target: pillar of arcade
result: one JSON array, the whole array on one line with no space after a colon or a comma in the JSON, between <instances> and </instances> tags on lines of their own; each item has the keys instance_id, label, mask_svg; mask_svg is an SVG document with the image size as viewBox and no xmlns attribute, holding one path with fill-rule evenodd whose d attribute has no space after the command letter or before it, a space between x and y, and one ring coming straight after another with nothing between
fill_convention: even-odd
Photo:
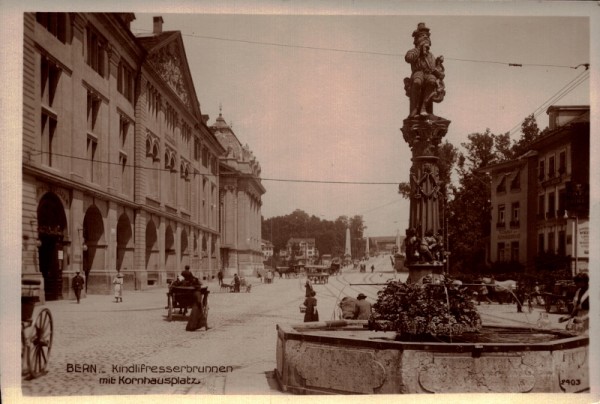
<instances>
[{"instance_id":1,"label":"pillar of arcade","mask_svg":"<svg viewBox=\"0 0 600 404\"><path fill-rule=\"evenodd\" d=\"M431 46L430 29L420 22L412 35L414 47L406 53L405 59L411 66L411 76L404 79L406 93L410 101L409 115L403 122L402 131L404 139L410 147L412 155L412 165L410 169L410 215L405 241L406 256L405 265L409 270L409 282L418 283L427 275L431 275L434 279L444 273L444 263L443 230L441 226L440 211L442 196L437 154L442 138L446 135L450 121L433 114L433 103L442 101L445 94L444 81L445 75L442 56L435 58L430 51Z\"/></svg>"}]
</instances>

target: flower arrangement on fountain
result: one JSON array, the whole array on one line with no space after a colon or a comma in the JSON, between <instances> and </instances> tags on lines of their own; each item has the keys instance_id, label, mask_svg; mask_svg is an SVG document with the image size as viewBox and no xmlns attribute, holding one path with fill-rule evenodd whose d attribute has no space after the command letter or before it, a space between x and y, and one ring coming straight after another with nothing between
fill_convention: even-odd
<instances>
[{"instance_id":1,"label":"flower arrangement on fountain","mask_svg":"<svg viewBox=\"0 0 600 404\"><path fill-rule=\"evenodd\" d=\"M471 294L467 289L456 284L449 278L432 281L431 277L425 277L422 283L406 284L399 281L389 281L385 288L378 292L378 300L373 306L374 311L369 321L369 328L374 330L389 331L396 331L398 339L407 339L427 337L448 337L457 336L467 332L478 332L482 327L481 319L473 301Z\"/></svg>"}]
</instances>

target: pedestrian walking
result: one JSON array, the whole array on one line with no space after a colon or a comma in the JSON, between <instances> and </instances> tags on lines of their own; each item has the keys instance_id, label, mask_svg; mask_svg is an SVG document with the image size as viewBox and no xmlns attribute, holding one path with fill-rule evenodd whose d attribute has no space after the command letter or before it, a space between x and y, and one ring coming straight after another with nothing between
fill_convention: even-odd
<instances>
[{"instance_id":1,"label":"pedestrian walking","mask_svg":"<svg viewBox=\"0 0 600 404\"><path fill-rule=\"evenodd\" d=\"M319 321L318 311L316 307L317 305L316 292L313 290L310 295L311 296L305 298L304 305L306 307L304 319L304 322L315 322Z\"/></svg>"},{"instance_id":2,"label":"pedestrian walking","mask_svg":"<svg viewBox=\"0 0 600 404\"><path fill-rule=\"evenodd\" d=\"M82 288L83 290L84 280L82 276L81 276L79 271L77 271L75 276L73 277L72 282L72 288L74 291L78 305L80 303L80 299Z\"/></svg>"},{"instance_id":3,"label":"pedestrian walking","mask_svg":"<svg viewBox=\"0 0 600 404\"><path fill-rule=\"evenodd\" d=\"M222 286L223 282L224 274L223 276L223 272L224 271L220 270L217 275L218 281L219 286Z\"/></svg>"},{"instance_id":4,"label":"pedestrian walking","mask_svg":"<svg viewBox=\"0 0 600 404\"><path fill-rule=\"evenodd\" d=\"M123 301L122 298L123 280L123 276L120 271L121 270L117 270L117 273L112 282L114 286L114 295L117 303Z\"/></svg>"},{"instance_id":5,"label":"pedestrian walking","mask_svg":"<svg viewBox=\"0 0 600 404\"><path fill-rule=\"evenodd\" d=\"M355 312L355 319L362 320L368 320L371 315L371 311L372 305L366 299L366 295L359 293L357 300Z\"/></svg>"},{"instance_id":6,"label":"pedestrian walking","mask_svg":"<svg viewBox=\"0 0 600 404\"><path fill-rule=\"evenodd\" d=\"M194 331L203 327L205 327L205 331L210 329L207 324L207 318L205 314L205 309L203 300L202 285L203 284L198 280L194 286L194 290L191 311L186 327L186 331Z\"/></svg>"},{"instance_id":7,"label":"pedestrian walking","mask_svg":"<svg viewBox=\"0 0 600 404\"><path fill-rule=\"evenodd\" d=\"M306 298L310 297L312 292L314 291L312 285L308 279L307 278L305 285L306 293L305 291L305 296Z\"/></svg>"},{"instance_id":8,"label":"pedestrian walking","mask_svg":"<svg viewBox=\"0 0 600 404\"><path fill-rule=\"evenodd\" d=\"M371 273L373 273L375 268L374 265L371 265Z\"/></svg>"},{"instance_id":9,"label":"pedestrian walking","mask_svg":"<svg viewBox=\"0 0 600 404\"><path fill-rule=\"evenodd\" d=\"M272 283L273 277L273 272L270 270L268 270L266 274L267 283L270 284Z\"/></svg>"},{"instance_id":10,"label":"pedestrian walking","mask_svg":"<svg viewBox=\"0 0 600 404\"><path fill-rule=\"evenodd\" d=\"M240 291L241 280L240 279L238 275L239 274L234 274L234 291L235 293L239 293Z\"/></svg>"}]
</instances>

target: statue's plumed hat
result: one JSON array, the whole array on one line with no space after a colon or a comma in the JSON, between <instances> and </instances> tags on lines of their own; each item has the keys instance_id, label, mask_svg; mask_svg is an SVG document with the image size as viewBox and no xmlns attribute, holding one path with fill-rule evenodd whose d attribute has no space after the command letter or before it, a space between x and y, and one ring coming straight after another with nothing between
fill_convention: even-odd
<instances>
[{"instance_id":1,"label":"statue's plumed hat","mask_svg":"<svg viewBox=\"0 0 600 404\"><path fill-rule=\"evenodd\" d=\"M412 36L415 37L419 34L423 32L425 32L428 36L429 34L430 29L426 27L425 23L421 22L422 23L419 23L416 30L414 32L413 30Z\"/></svg>"}]
</instances>

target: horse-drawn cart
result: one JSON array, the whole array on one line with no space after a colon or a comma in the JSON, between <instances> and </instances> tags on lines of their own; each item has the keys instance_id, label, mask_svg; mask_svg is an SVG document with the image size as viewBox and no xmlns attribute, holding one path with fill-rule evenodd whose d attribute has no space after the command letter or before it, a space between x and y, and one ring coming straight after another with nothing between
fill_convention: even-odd
<instances>
[{"instance_id":1,"label":"horse-drawn cart","mask_svg":"<svg viewBox=\"0 0 600 404\"><path fill-rule=\"evenodd\" d=\"M167 320L172 321L174 315L180 315L185 316L187 312L193 306L194 298L195 286L170 286L169 290L167 293ZM202 310L206 319L208 315L208 295L209 293L207 285L200 288L200 292L202 296Z\"/></svg>"},{"instance_id":2,"label":"horse-drawn cart","mask_svg":"<svg viewBox=\"0 0 600 404\"><path fill-rule=\"evenodd\" d=\"M552 293L548 292L543 293L546 311L549 313L554 309L559 313L571 313L573 309L573 301L577 288L574 282L569 280L560 280L555 283L553 287Z\"/></svg>"},{"instance_id":3,"label":"horse-drawn cart","mask_svg":"<svg viewBox=\"0 0 600 404\"><path fill-rule=\"evenodd\" d=\"M309 281L315 284L323 284L328 283L329 271L330 267L326 266L308 265L310 266L306 266L306 271L307 277Z\"/></svg>"},{"instance_id":4,"label":"horse-drawn cart","mask_svg":"<svg viewBox=\"0 0 600 404\"><path fill-rule=\"evenodd\" d=\"M53 335L53 320L50 310L39 304L40 300L40 294L44 292L41 287L41 281L36 279L22 279L21 308L21 333L22 349L21 353L22 363L22 375L29 379L35 378L46 373L46 369L52 345Z\"/></svg>"}]
</instances>

